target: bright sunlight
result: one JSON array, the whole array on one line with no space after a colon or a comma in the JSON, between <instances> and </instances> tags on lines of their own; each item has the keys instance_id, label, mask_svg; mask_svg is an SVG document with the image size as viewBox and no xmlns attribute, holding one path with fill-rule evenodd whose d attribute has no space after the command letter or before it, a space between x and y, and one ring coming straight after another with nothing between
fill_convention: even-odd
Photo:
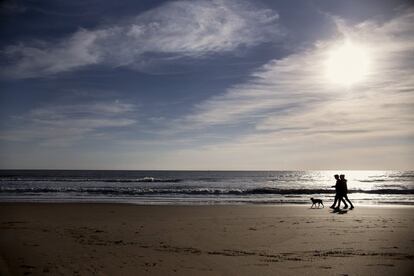
<instances>
[{"instance_id":1,"label":"bright sunlight","mask_svg":"<svg viewBox=\"0 0 414 276\"><path fill-rule=\"evenodd\" d=\"M326 74L329 80L340 85L351 86L356 83L361 81L367 75L369 62L367 53L366 49L362 46L354 44L350 41L346 41L345 43L335 48L329 53L329 57L326 64Z\"/></svg>"}]
</instances>

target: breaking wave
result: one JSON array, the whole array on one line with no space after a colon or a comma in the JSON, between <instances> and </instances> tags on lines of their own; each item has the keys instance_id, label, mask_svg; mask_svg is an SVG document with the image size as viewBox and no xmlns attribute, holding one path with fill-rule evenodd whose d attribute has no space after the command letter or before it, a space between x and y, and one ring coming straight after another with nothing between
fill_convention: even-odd
<instances>
[{"instance_id":1,"label":"breaking wave","mask_svg":"<svg viewBox=\"0 0 414 276\"><path fill-rule=\"evenodd\" d=\"M118 183L138 183L159 182L174 183L184 181L181 179L173 179L175 178L170 179L166 178L166 179L151 177L147 177L131 179L106 179L84 178L28 178L10 177L6 178L2 177L0 181L11 182L80 182L95 182Z\"/></svg>"},{"instance_id":2,"label":"breaking wave","mask_svg":"<svg viewBox=\"0 0 414 276\"><path fill-rule=\"evenodd\" d=\"M204 195L273 195L302 195L325 194L335 194L334 190L330 189L284 189L268 188L248 189L244 190L240 189L225 189L199 188L195 189L151 188L141 189L143 188L102 188L104 187L94 188L89 187L87 188L17 188L5 187L0 189L0 193L14 193L18 194L25 193L77 193L111 195L156 195L169 194ZM414 189L378 189L368 190L357 189L353 190L349 190L348 193L378 194L387 195L409 195L414 194Z\"/></svg>"}]
</instances>

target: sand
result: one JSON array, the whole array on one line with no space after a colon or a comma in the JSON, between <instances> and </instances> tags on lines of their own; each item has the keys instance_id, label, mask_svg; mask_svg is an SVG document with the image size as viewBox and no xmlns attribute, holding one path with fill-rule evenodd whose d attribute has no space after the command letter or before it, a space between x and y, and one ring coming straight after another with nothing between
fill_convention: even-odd
<instances>
[{"instance_id":1,"label":"sand","mask_svg":"<svg viewBox=\"0 0 414 276\"><path fill-rule=\"evenodd\" d=\"M414 268L414 207L360 207L343 214L331 213L330 209L310 209L306 206L142 206L123 204L86 204L0 203L0 275L320 275L412 275Z\"/></svg>"}]
</instances>

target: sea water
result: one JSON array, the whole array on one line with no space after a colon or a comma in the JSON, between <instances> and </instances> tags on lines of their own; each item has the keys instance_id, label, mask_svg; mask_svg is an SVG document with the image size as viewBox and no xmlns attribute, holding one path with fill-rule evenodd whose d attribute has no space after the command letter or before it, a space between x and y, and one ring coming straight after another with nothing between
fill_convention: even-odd
<instances>
[{"instance_id":1,"label":"sea water","mask_svg":"<svg viewBox=\"0 0 414 276\"><path fill-rule=\"evenodd\" d=\"M349 198L356 204L395 204L414 205L414 171L116 171L58 170L0 170L0 201L5 202L9 201L32 202L36 201L47 202L111 202L145 204L309 204L311 197L323 199L326 205L330 205L334 197L334 174L345 174L348 181Z\"/></svg>"}]
</instances>

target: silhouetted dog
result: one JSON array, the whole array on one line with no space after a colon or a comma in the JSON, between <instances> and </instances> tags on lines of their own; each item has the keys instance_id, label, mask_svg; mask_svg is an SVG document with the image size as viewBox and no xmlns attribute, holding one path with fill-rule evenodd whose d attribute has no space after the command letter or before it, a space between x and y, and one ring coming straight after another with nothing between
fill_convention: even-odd
<instances>
[{"instance_id":1,"label":"silhouetted dog","mask_svg":"<svg viewBox=\"0 0 414 276\"><path fill-rule=\"evenodd\" d=\"M311 198L312 204L311 208L313 208L314 205L318 204L318 208L319 208L321 204L324 209L323 201L321 199L317 199Z\"/></svg>"}]
</instances>

